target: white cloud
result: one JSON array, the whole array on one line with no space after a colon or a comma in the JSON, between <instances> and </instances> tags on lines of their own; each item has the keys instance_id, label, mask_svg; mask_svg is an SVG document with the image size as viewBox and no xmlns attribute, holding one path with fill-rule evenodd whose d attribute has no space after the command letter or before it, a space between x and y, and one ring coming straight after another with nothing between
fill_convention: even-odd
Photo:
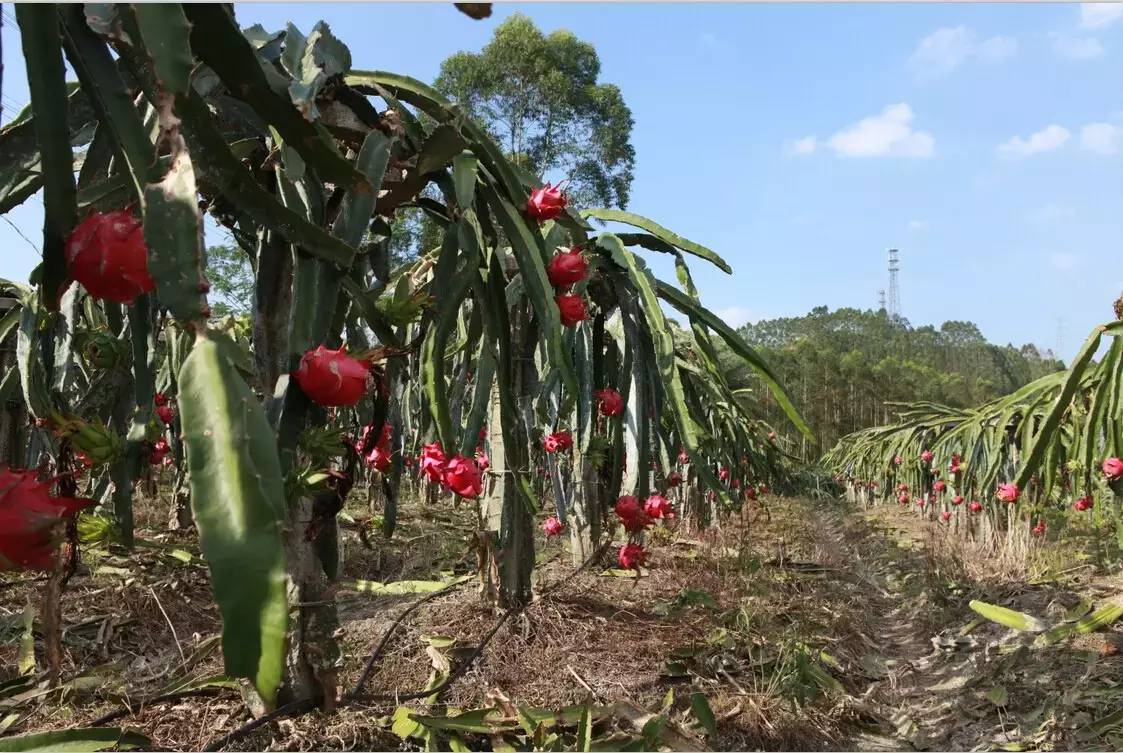
<instances>
[{"instance_id":1,"label":"white cloud","mask_svg":"<svg viewBox=\"0 0 1123 753\"><path fill-rule=\"evenodd\" d=\"M735 305L715 311L715 314L729 326L734 328L738 328L747 323L755 319L762 319L751 311L745 308Z\"/></svg>"},{"instance_id":2,"label":"white cloud","mask_svg":"<svg viewBox=\"0 0 1123 753\"><path fill-rule=\"evenodd\" d=\"M931 133L913 130L912 123L915 115L907 103L898 103L888 106L878 115L867 117L831 136L827 144L837 155L845 157L905 157L924 158L933 156L934 140Z\"/></svg>"},{"instance_id":3,"label":"white cloud","mask_svg":"<svg viewBox=\"0 0 1123 753\"><path fill-rule=\"evenodd\" d=\"M1055 253L1050 255L1048 262L1052 268L1057 271L1066 273L1074 271L1080 263L1080 258L1074 254L1068 253Z\"/></svg>"},{"instance_id":4,"label":"white cloud","mask_svg":"<svg viewBox=\"0 0 1123 753\"><path fill-rule=\"evenodd\" d=\"M915 219L908 222L907 226L910 231L920 232L929 229L929 222L926 220Z\"/></svg>"},{"instance_id":5,"label":"white cloud","mask_svg":"<svg viewBox=\"0 0 1123 753\"><path fill-rule=\"evenodd\" d=\"M1075 217L1076 211L1071 207L1052 202L1037 208L1027 213L1027 218L1032 221L1040 223L1051 223L1069 219Z\"/></svg>"},{"instance_id":6,"label":"white cloud","mask_svg":"<svg viewBox=\"0 0 1123 753\"><path fill-rule=\"evenodd\" d=\"M1009 58L1017 53L1018 45L1014 38L1003 36L995 36L980 40L978 34L971 28L964 26L941 28L922 39L908 61L919 79L930 79L949 74L965 62L974 59L992 62Z\"/></svg>"},{"instance_id":7,"label":"white cloud","mask_svg":"<svg viewBox=\"0 0 1123 753\"><path fill-rule=\"evenodd\" d=\"M1093 37L1076 37L1060 34L1052 34L1054 52L1064 57L1075 60L1085 60L1099 57L1104 54L1104 49L1099 40Z\"/></svg>"},{"instance_id":8,"label":"white cloud","mask_svg":"<svg viewBox=\"0 0 1123 753\"><path fill-rule=\"evenodd\" d=\"M908 62L922 75L937 76L951 72L971 56L974 44L972 40L973 32L965 26L950 28L941 28L922 40Z\"/></svg>"},{"instance_id":9,"label":"white cloud","mask_svg":"<svg viewBox=\"0 0 1123 753\"><path fill-rule=\"evenodd\" d=\"M978 45L976 54L982 60L990 62L997 62L1015 56L1019 49L1017 40L1007 36L994 36L984 40Z\"/></svg>"},{"instance_id":10,"label":"white cloud","mask_svg":"<svg viewBox=\"0 0 1123 753\"><path fill-rule=\"evenodd\" d=\"M1123 127L1101 122L1085 125L1081 131L1081 146L1085 150L1105 155L1112 155L1120 153L1123 148Z\"/></svg>"},{"instance_id":11,"label":"white cloud","mask_svg":"<svg viewBox=\"0 0 1123 753\"><path fill-rule=\"evenodd\" d=\"M1033 134L1026 140L1017 135L997 147L999 153L1006 156L1015 157L1022 157L1054 150L1060 147L1069 139L1070 133L1066 128L1053 124Z\"/></svg>"},{"instance_id":12,"label":"white cloud","mask_svg":"<svg viewBox=\"0 0 1123 753\"><path fill-rule=\"evenodd\" d=\"M790 154L802 156L809 155L815 152L819 143L815 136L809 136L788 143L785 148L785 151Z\"/></svg>"},{"instance_id":13,"label":"white cloud","mask_svg":"<svg viewBox=\"0 0 1123 753\"><path fill-rule=\"evenodd\" d=\"M1123 18L1123 3L1117 2L1100 2L1098 3L1082 3L1080 10L1080 26L1090 29L1106 27Z\"/></svg>"}]
</instances>

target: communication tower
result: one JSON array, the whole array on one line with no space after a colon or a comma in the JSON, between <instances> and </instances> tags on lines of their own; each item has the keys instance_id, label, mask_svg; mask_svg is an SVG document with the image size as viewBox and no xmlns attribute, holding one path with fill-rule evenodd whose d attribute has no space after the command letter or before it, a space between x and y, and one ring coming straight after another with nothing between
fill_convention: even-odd
<instances>
[{"instance_id":1,"label":"communication tower","mask_svg":"<svg viewBox=\"0 0 1123 753\"><path fill-rule=\"evenodd\" d=\"M891 320L897 320L901 315L900 293L899 289L898 276L900 266L899 257L899 253L897 249L888 249L888 258L889 285L886 303L886 310L888 315Z\"/></svg>"}]
</instances>

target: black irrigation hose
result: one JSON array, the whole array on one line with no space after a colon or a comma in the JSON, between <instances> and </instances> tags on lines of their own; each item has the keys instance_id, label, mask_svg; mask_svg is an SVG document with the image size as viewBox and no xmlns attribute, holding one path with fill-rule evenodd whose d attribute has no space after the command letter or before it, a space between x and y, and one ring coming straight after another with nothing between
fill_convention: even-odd
<instances>
[{"instance_id":1,"label":"black irrigation hose","mask_svg":"<svg viewBox=\"0 0 1123 753\"><path fill-rule=\"evenodd\" d=\"M462 581L447 586L439 590L430 593L412 603L409 607L402 611L386 631L378 644L366 662L360 675L355 685L343 698L343 703L348 703L360 694L365 684L373 672L375 664L387 646L393 634L403 621L423 604L439 596L449 592L464 582Z\"/></svg>"},{"instance_id":2,"label":"black irrigation hose","mask_svg":"<svg viewBox=\"0 0 1123 753\"><path fill-rule=\"evenodd\" d=\"M89 726L96 727L104 725L123 717L138 713L145 707L182 698L217 694L222 688L203 688L176 692L159 695L132 703L126 701L124 708L115 710L95 719L89 723Z\"/></svg>"},{"instance_id":3,"label":"black irrigation hose","mask_svg":"<svg viewBox=\"0 0 1123 753\"><path fill-rule=\"evenodd\" d=\"M493 626L473 652L441 683L435 687L414 692L363 696L357 694L357 688L347 693L340 705L341 707L359 698L372 701L393 701L398 702L423 698L442 692L463 676L502 626L513 616L524 610L526 606L507 611ZM230 743L242 738L259 728L285 716L301 714L313 710L317 702L312 699L304 699L284 705L271 712L251 721L223 736L208 743L202 750L207 751L218 751ZM387 639L395 626L391 626L384 637L383 642ZM416 607L427 599L421 599L414 603ZM382 645L382 643L372 656L376 656ZM429 597L443 592L433 592Z\"/></svg>"},{"instance_id":4,"label":"black irrigation hose","mask_svg":"<svg viewBox=\"0 0 1123 753\"><path fill-rule=\"evenodd\" d=\"M525 606L505 612L484 637L471 654L441 683L433 688L405 693L398 693L364 696L360 696L363 700L376 701L393 701L397 702L424 698L438 694L450 686L466 672L480 655L501 627L511 618L524 610ZM346 700L350 701L356 697L353 693L349 693Z\"/></svg>"},{"instance_id":5,"label":"black irrigation hose","mask_svg":"<svg viewBox=\"0 0 1123 753\"><path fill-rule=\"evenodd\" d=\"M441 683L433 688L405 693L373 695L362 695L361 690L373 670L374 665L384 650L392 634L405 618L426 602L453 589L462 583L455 583L418 599L399 615L387 630L367 661L358 682L342 699L339 707L361 700L398 702L423 698L441 693L464 675L504 624L511 618L523 612L529 604L506 611L483 638L472 653ZM315 699L302 699L282 706L208 743L202 750L210 752L220 750L225 746L282 717L306 713L317 706ZM604 543L570 575L542 591L541 595L545 595L561 585L570 581L604 553L610 544L609 540Z\"/></svg>"},{"instance_id":6,"label":"black irrigation hose","mask_svg":"<svg viewBox=\"0 0 1123 753\"><path fill-rule=\"evenodd\" d=\"M506 611L483 638L471 654L441 683L433 688L407 693L401 693L361 696L362 700L381 701L401 701L419 699L435 695L442 692L463 676L506 622L524 611L530 604L528 603ZM560 579L540 592L540 598L561 585L569 582L589 565L600 557L611 543L610 539L604 543L566 578ZM358 697L359 686L345 696L345 703Z\"/></svg>"},{"instance_id":7,"label":"black irrigation hose","mask_svg":"<svg viewBox=\"0 0 1123 753\"><path fill-rule=\"evenodd\" d=\"M353 701L361 692L362 688L373 672L374 666L384 651L394 633L406 618L425 603L452 590L465 581L460 581L428 594L416 600L400 614L389 627L365 664L362 672L355 686L342 698L341 705L345 705ZM207 751L217 751L229 744L248 735L255 730L285 716L300 714L313 710L317 703L312 699L304 699L284 705L258 718L252 720L221 737L210 741L202 750Z\"/></svg>"},{"instance_id":8,"label":"black irrigation hose","mask_svg":"<svg viewBox=\"0 0 1123 753\"><path fill-rule=\"evenodd\" d=\"M4 589L33 583L44 582L48 580L49 576L45 575L40 577L30 578L20 578L9 580L0 581L0 589Z\"/></svg>"},{"instance_id":9,"label":"black irrigation hose","mask_svg":"<svg viewBox=\"0 0 1123 753\"><path fill-rule=\"evenodd\" d=\"M210 741L202 750L207 751L218 751L230 743L243 737L255 730L277 719L285 716L305 713L314 709L318 703L313 699L302 699L282 706L242 726L219 738Z\"/></svg>"}]
</instances>

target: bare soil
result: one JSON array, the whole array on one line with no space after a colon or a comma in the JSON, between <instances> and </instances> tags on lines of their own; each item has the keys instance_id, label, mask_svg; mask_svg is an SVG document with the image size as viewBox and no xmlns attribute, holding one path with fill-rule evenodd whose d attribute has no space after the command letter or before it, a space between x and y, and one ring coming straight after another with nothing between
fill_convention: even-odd
<instances>
[{"instance_id":1,"label":"bare soil","mask_svg":"<svg viewBox=\"0 0 1123 753\"><path fill-rule=\"evenodd\" d=\"M595 747L619 750L629 735L643 747L728 750L828 750L1111 749L1123 747L1123 734L1110 717L1123 703L1123 662L1112 648L1123 640L1109 629L1040 648L1032 636L985 621L973 626L969 600L980 599L1030 613L1053 625L1084 598L1099 606L1120 595L1120 579L1073 563L1064 542L1041 545L1036 577L988 569L981 554L949 546L943 529L895 510L855 511L833 503L771 498L768 503L701 535L669 526L650 535L650 566L641 577L621 577L607 560L577 573L559 540L540 541L539 598L522 614L501 627L466 673L438 697L404 704L434 717L482 707L561 709L581 703L631 712L597 722ZM147 531L133 554L91 547L63 599L65 664L62 684L53 690L31 681L19 692L0 691L0 725L5 735L85 726L130 704L133 711L108 723L145 734L157 749L197 750L251 720L236 688L204 687L195 695L139 706L137 702L222 673L218 617L192 535ZM420 605L394 632L366 687L374 695L424 690L436 671L453 667L492 629L500 615L481 604L473 578ZM407 509L392 541L347 526L345 578L385 582L469 574L474 566L469 509ZM278 719L231 743L230 750L413 750L421 743L392 730L395 701L359 701L334 711ZM339 592L343 648L342 691L352 687L370 653L400 613L422 595L381 596L344 587ZM0 682L16 677L24 604L37 604L41 580L24 576L0 581ZM716 735L709 734L689 702L693 691L705 695L716 719ZM667 720L667 732L644 745L642 723L656 713ZM502 746L498 738L465 733L462 741L473 750ZM43 668L41 637L36 629L36 655Z\"/></svg>"}]
</instances>

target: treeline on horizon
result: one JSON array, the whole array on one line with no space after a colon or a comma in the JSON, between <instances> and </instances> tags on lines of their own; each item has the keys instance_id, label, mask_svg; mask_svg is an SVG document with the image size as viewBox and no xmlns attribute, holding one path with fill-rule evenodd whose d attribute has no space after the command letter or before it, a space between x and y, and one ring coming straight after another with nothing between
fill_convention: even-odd
<instances>
[{"instance_id":1,"label":"treeline on horizon","mask_svg":"<svg viewBox=\"0 0 1123 753\"><path fill-rule=\"evenodd\" d=\"M1039 377L1066 368L1049 350L1042 352L1031 343L1020 347L990 344L972 321L948 321L939 326L914 327L904 318L891 319L884 310L830 309L822 305L804 316L764 320L742 326L739 333L760 351L789 392L818 439L818 446L812 446L786 427L783 412L756 378L723 354L731 386L754 388L754 405L779 432L798 442L794 450L812 460L848 433L893 420L888 403L930 401L954 407L971 407L1010 393Z\"/></svg>"}]
</instances>

